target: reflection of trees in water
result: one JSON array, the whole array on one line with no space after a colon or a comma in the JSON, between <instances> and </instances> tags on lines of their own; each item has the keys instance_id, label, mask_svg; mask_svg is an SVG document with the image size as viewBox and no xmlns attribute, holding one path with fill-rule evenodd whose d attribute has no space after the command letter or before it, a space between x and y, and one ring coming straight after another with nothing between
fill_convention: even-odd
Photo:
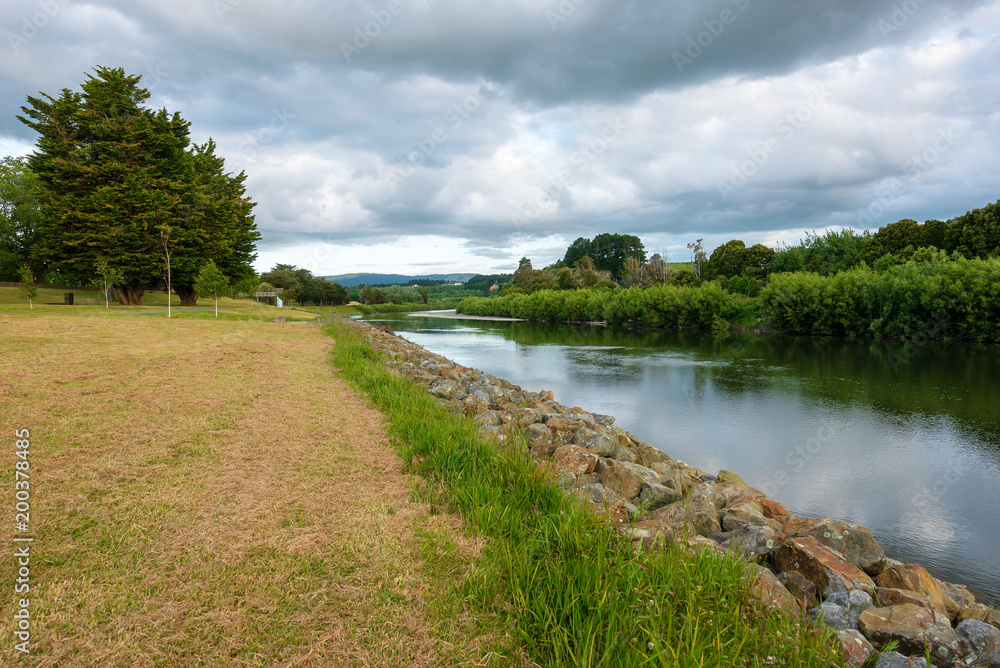
<instances>
[{"instance_id":1,"label":"reflection of trees in water","mask_svg":"<svg viewBox=\"0 0 1000 668\"><path fill-rule=\"evenodd\" d=\"M986 443L994 456L1000 456L1000 418L993 399L1000 391L1000 347L964 343L852 340L844 338L765 335L735 335L718 338L708 334L647 329L573 325L483 322L478 329L527 346L542 345L567 346L567 358L585 374L598 374L628 382L647 374L686 375L690 384L689 401L704 395L709 382L720 391L735 395L756 394L785 387L789 393L831 401L846 406L861 405L908 420L920 415L947 416L972 441ZM667 353L700 364L676 366L658 363L650 354ZM588 346L615 348L604 352L587 350ZM440 321L435 321L434 327L444 328Z\"/></svg>"}]
</instances>

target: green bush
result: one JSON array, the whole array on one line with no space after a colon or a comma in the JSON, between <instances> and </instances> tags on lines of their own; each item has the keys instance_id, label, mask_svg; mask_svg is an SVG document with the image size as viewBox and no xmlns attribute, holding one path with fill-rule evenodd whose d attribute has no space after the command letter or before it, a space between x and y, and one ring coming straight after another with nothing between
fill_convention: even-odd
<instances>
[{"instance_id":1,"label":"green bush","mask_svg":"<svg viewBox=\"0 0 1000 668\"><path fill-rule=\"evenodd\" d=\"M811 273L773 275L760 294L761 312L773 325L787 333L854 335L901 338L956 338L980 341L1000 341L1000 259L945 259L939 256L933 261L913 261L874 270L864 266L826 277Z\"/></svg>"}]
</instances>

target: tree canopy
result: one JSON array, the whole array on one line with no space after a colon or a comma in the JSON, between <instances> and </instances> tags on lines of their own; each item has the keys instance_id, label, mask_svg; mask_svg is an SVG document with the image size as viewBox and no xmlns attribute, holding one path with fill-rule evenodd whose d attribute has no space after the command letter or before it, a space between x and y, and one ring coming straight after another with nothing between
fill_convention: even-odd
<instances>
[{"instance_id":1,"label":"tree canopy","mask_svg":"<svg viewBox=\"0 0 1000 668\"><path fill-rule=\"evenodd\" d=\"M39 133L36 152L28 158L29 167L38 176L41 210L34 256L67 281L86 282L94 275L98 258L105 257L124 272L117 291L122 304L138 304L148 286L165 282L167 253L171 256L170 268L183 304L195 301L193 286L197 271L206 260L213 260L230 278L239 279L253 274L250 264L255 258L254 244L259 238L250 209L255 205L245 195L245 174L228 175L211 139L202 146L189 147L189 124L177 112L153 111L142 106L150 94L138 85L141 77L101 66L81 85L82 93L64 89L58 99L42 92L39 97L29 97L18 119Z\"/></svg>"},{"instance_id":2,"label":"tree canopy","mask_svg":"<svg viewBox=\"0 0 1000 668\"><path fill-rule=\"evenodd\" d=\"M303 305L340 305L348 303L348 294L346 289L338 283L330 281L324 277L314 277L310 270L287 264L277 264L268 272L262 274L260 278L276 287L283 288L286 292L282 294L282 299L296 301Z\"/></svg>"},{"instance_id":3,"label":"tree canopy","mask_svg":"<svg viewBox=\"0 0 1000 668\"><path fill-rule=\"evenodd\" d=\"M641 263L646 263L646 253L642 242L637 236L629 235L604 233L597 236L592 240L581 237L575 240L568 248L563 261L566 267L574 267L584 257L590 257L593 261L595 269L599 271L608 271L617 281L623 278L626 258L634 257Z\"/></svg>"}]
</instances>

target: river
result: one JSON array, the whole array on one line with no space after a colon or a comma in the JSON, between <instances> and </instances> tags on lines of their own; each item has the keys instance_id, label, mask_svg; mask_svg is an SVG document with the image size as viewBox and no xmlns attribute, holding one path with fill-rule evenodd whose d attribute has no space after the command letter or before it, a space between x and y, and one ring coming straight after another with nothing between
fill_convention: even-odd
<instances>
[{"instance_id":1,"label":"river","mask_svg":"<svg viewBox=\"0 0 1000 668\"><path fill-rule=\"evenodd\" d=\"M552 390L559 403L617 417L617 424L671 456L712 473L730 469L798 515L839 519L869 527L889 557L922 564L940 579L966 584L982 603L1000 603L1000 348L939 342L914 343L810 337L742 335L721 338L703 334L581 326L458 320L415 314L371 317L389 323L402 337L466 366L475 367L533 391Z\"/></svg>"}]
</instances>

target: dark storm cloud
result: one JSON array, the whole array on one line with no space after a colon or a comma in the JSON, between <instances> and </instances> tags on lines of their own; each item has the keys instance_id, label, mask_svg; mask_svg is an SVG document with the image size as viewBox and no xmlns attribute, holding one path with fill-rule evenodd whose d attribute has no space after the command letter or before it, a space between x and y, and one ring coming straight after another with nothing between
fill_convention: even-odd
<instances>
[{"instance_id":1,"label":"dark storm cloud","mask_svg":"<svg viewBox=\"0 0 1000 668\"><path fill-rule=\"evenodd\" d=\"M607 0L440 0L302 1L277 4L257 0L117 1L17 0L0 9L7 56L0 61L0 148L27 151L35 135L14 118L28 95L79 87L86 73L102 64L142 75L153 105L179 111L191 122L194 142L214 137L231 168L246 170L263 236L262 255L312 245L353 246L359 258L364 246L386 240L419 245L422 238L449 239L468 257L512 261L529 248L548 257L573 238L612 230L641 235L652 246L682 246L685 239L795 240L806 230L835 226L877 226L902 217L948 217L996 198L1000 4L994 0L818 0L796 3L761 0L614 2Z\"/></svg>"}]
</instances>

